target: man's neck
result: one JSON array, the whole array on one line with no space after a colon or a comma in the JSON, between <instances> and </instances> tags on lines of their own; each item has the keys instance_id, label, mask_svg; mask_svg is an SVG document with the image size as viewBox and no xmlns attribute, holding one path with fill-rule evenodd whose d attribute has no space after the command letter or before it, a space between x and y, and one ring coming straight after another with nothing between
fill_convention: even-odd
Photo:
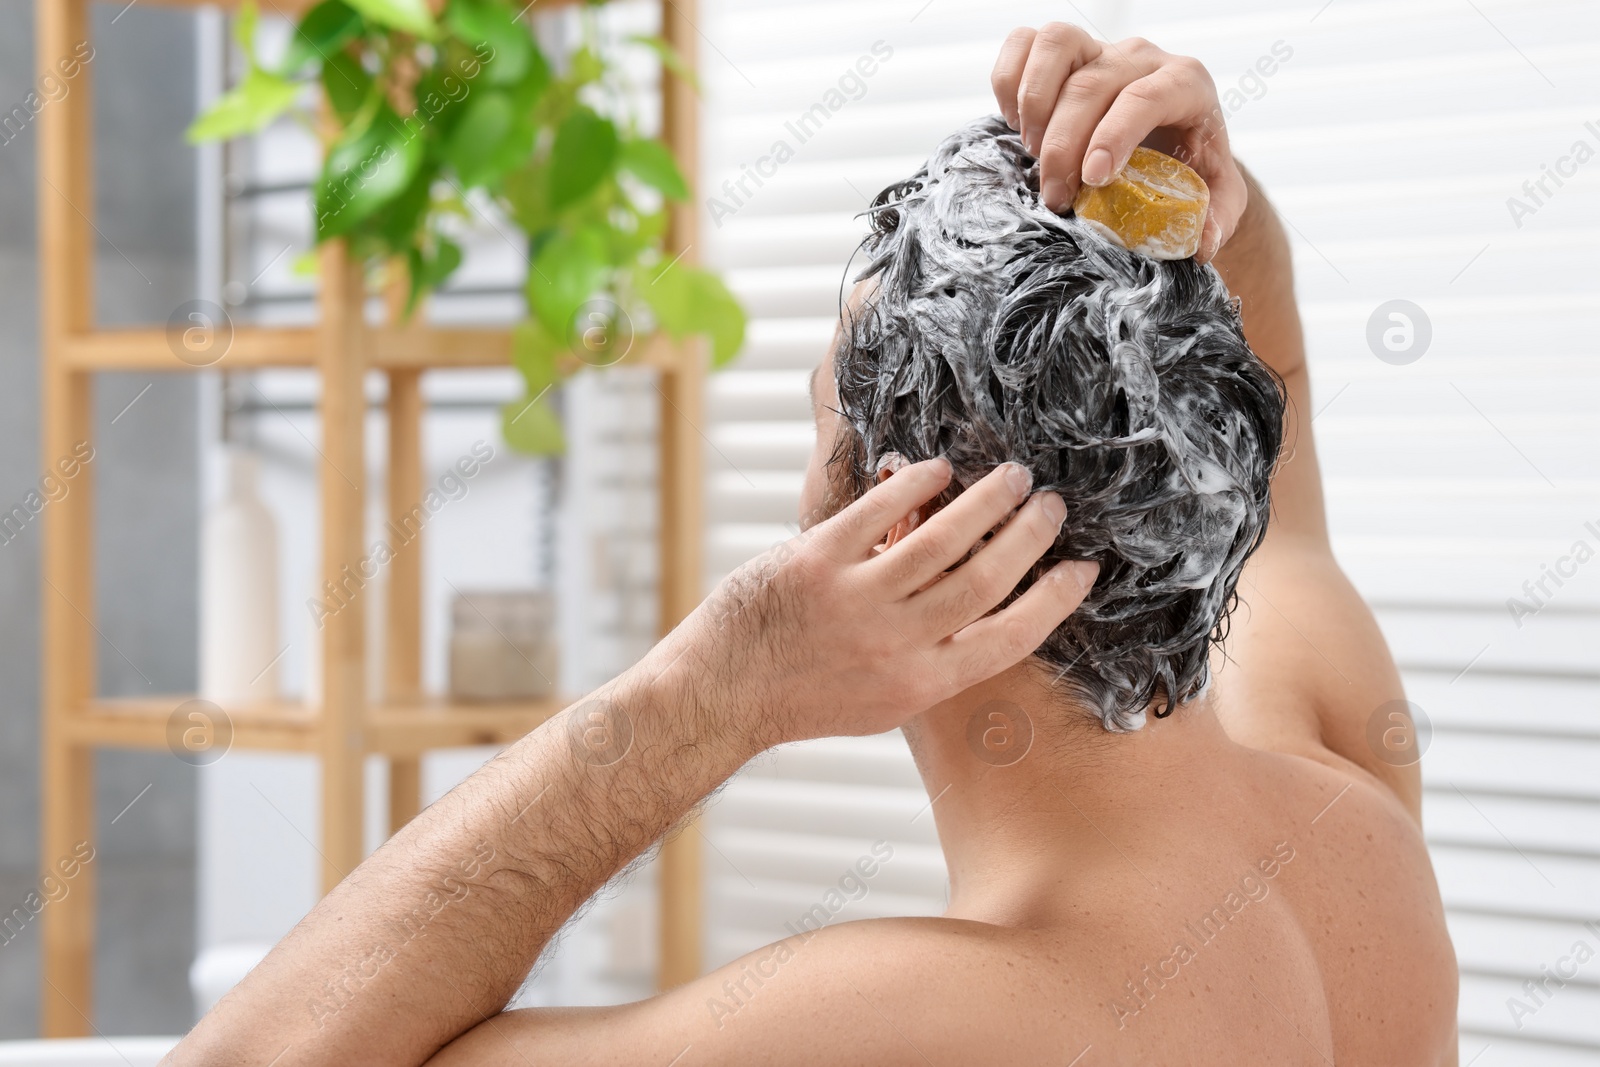
<instances>
[{"instance_id":1,"label":"man's neck","mask_svg":"<svg viewBox=\"0 0 1600 1067\"><path fill-rule=\"evenodd\" d=\"M1145 728L1128 733L1108 733L1096 718L1041 682L1037 670L1023 665L924 712L904 729L930 797L950 875L949 916L1006 924L1044 922L1076 898L1075 885L1113 862L1139 868L1134 856L1164 813L1193 802L1195 777L1224 774L1245 752L1228 739L1204 696L1160 720L1149 714Z\"/></svg>"}]
</instances>

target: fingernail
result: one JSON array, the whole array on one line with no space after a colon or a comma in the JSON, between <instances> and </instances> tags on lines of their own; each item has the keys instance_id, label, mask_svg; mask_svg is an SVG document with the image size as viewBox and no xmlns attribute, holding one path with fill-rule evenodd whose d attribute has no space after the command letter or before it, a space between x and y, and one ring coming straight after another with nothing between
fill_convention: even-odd
<instances>
[{"instance_id":1,"label":"fingernail","mask_svg":"<svg viewBox=\"0 0 1600 1067\"><path fill-rule=\"evenodd\" d=\"M1093 561L1074 560L1062 562L1054 567L1049 573L1048 577L1056 581L1072 585L1082 594L1086 595L1091 588L1099 573L1099 564Z\"/></svg>"},{"instance_id":2,"label":"fingernail","mask_svg":"<svg viewBox=\"0 0 1600 1067\"><path fill-rule=\"evenodd\" d=\"M1112 157L1108 150L1100 147L1090 152L1085 160L1082 171L1082 180L1087 184L1094 186L1106 185L1112 179Z\"/></svg>"},{"instance_id":3,"label":"fingernail","mask_svg":"<svg viewBox=\"0 0 1600 1067\"><path fill-rule=\"evenodd\" d=\"M1034 481L1030 470L1017 463L1007 463L1004 477L1007 483L1020 498L1028 493Z\"/></svg>"},{"instance_id":4,"label":"fingernail","mask_svg":"<svg viewBox=\"0 0 1600 1067\"><path fill-rule=\"evenodd\" d=\"M1041 506L1046 517L1059 528L1066 515L1066 505L1059 495L1049 492L1042 494Z\"/></svg>"},{"instance_id":5,"label":"fingernail","mask_svg":"<svg viewBox=\"0 0 1600 1067\"><path fill-rule=\"evenodd\" d=\"M1045 206L1054 212L1061 213L1069 206L1066 202L1066 183L1059 178L1050 178L1044 183L1041 195Z\"/></svg>"}]
</instances>

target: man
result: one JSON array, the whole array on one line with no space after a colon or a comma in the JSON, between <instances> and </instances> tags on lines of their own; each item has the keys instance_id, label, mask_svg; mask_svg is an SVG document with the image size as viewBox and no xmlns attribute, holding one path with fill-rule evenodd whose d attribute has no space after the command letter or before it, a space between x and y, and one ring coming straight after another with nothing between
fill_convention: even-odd
<instances>
[{"instance_id":1,"label":"man","mask_svg":"<svg viewBox=\"0 0 1600 1067\"><path fill-rule=\"evenodd\" d=\"M1201 66L1136 40L1108 46L1056 23L1009 38L992 78L1005 122L966 129L875 206L869 283L857 288L813 391L819 434L802 505L820 522L740 572L634 669L510 749L412 822L330 894L172 1054L172 1064L594 1064L1453 1064L1455 965L1420 828L1417 769L1368 739L1402 689L1381 635L1329 550L1309 421L1309 394L1287 244L1269 205L1232 162L1215 91ZM777 742L905 728L931 797L952 885L944 917L843 923L785 941L646 1002L602 1009L501 1011L544 947L579 906L749 759ZM1239 301L1243 334L1215 274L1195 263L1145 263L1058 217L1082 181L1105 182L1141 141L1185 156L1213 190L1201 251ZM728 981L742 992L736 1015L707 1010Z\"/></svg>"}]
</instances>

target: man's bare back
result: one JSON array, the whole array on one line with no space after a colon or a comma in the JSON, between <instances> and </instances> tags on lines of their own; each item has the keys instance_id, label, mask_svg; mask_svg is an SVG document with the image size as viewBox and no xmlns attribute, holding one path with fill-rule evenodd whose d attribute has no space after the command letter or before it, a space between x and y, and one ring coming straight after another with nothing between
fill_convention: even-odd
<instances>
[{"instance_id":1,"label":"man's bare back","mask_svg":"<svg viewBox=\"0 0 1600 1067\"><path fill-rule=\"evenodd\" d=\"M652 1021L619 1014L618 1024L643 1026L636 1056L664 1038L708 1052L693 1062L793 1063L1360 1064L1453 1063L1455 993L1454 962L1419 831L1397 804L1371 784L1300 758L1244 750L1225 755L1207 773L1175 777L1146 804L1094 811L1068 794L1039 813L1101 837L1099 849L1081 840L1071 854L1078 864L1030 899L1004 883L953 904L941 918L868 920L837 926L763 950L663 998ZM593 1063L575 1030L572 1044L551 1044L536 1013L525 1018L526 1036L561 1062ZM451 1064L494 1049L487 1033ZM715 1050L721 1044L739 1051L725 1060Z\"/></svg>"},{"instance_id":2,"label":"man's bare back","mask_svg":"<svg viewBox=\"0 0 1600 1067\"><path fill-rule=\"evenodd\" d=\"M722 614L698 612L634 670L571 714L622 711L635 737L626 760L584 764L563 721L537 731L419 817L340 886L174 1052L171 1063L216 1063L595 1064L1271 1064L1427 1065L1455 1063L1456 967L1422 834L1418 769L1369 739L1372 720L1404 693L1376 623L1331 556L1309 423L1310 399L1287 241L1265 197L1234 168L1224 133L1207 126L1216 96L1199 65L1133 40L1105 50L1072 26L1014 33L993 75L1003 114L1042 162L1045 199L1069 201L1088 142L1129 151L1149 134L1206 134L1190 147L1214 197L1202 250L1240 300L1248 345L1282 377L1289 399L1283 456L1272 483L1273 522L1238 583L1239 600L1206 693L1132 733L1112 733L1064 708L1036 661L1025 658L1086 596L1096 568L1065 562L1004 609L988 614L1053 540L1062 520L1060 498L1030 491L1005 464L930 517L918 512L950 479L936 461L911 465L724 588ZM755 753L777 742L903 727L927 786L952 882L945 916L842 923L781 941L651 1000L611 1008L500 1011L530 966L581 903ZM298 1011L307 989L384 938L384 931L426 894L443 895L424 946L403 948L332 1019ZM814 384L818 438L802 511L822 511L838 417L830 372ZM990 725L1031 738L1022 759L982 759L973 741ZM968 545L1006 519L985 550L963 561Z\"/></svg>"},{"instance_id":3,"label":"man's bare back","mask_svg":"<svg viewBox=\"0 0 1600 1067\"><path fill-rule=\"evenodd\" d=\"M1433 1064L1454 1062L1455 964L1421 833L1400 802L1360 771L1340 771L1326 762L1244 748L1223 737L1213 717L1171 723L1168 752L1145 751L1138 757L1164 772L1105 791L1103 777L1124 769L1120 761L1097 760L1056 784L997 791L991 779L1016 768L988 768L987 802L1019 804L1007 839L963 843L945 916L848 922L765 948L643 1006L606 1010L608 1042L596 1050L587 1025L552 1033L553 1012L510 1013L494 1033L482 1028L440 1059L450 1066L494 1062L507 1033L558 1063L648 1062L662 1051L695 1050L685 1063L1034 1064ZM966 886L958 864L990 850L1009 858L1007 871L977 868ZM968 783L958 782L935 806L942 809Z\"/></svg>"}]
</instances>

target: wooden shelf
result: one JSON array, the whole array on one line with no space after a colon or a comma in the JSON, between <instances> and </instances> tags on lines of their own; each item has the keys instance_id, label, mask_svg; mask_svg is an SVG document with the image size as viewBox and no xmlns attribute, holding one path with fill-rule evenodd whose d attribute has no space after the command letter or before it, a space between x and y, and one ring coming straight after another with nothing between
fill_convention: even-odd
<instances>
[{"instance_id":1,"label":"wooden shelf","mask_svg":"<svg viewBox=\"0 0 1600 1067\"><path fill-rule=\"evenodd\" d=\"M38 124L39 181L61 194L39 198L42 448L47 457L69 457L94 439L94 374L109 371L176 372L205 369L304 368L318 380L321 578L340 584L339 561L361 559L369 499L366 420L368 372L387 375L386 507L390 520L402 524L428 487L423 448L424 372L435 369L505 366L512 362L512 330L398 321L398 293L389 292L383 323L373 321L368 273L337 240L320 247L315 326L234 325L216 360L186 358L166 327L99 329L94 325L95 222L75 205L93 206L93 71L84 67L76 90L41 113ZM322 706L285 703L227 710L229 748L306 753L320 765L320 884L330 890L364 856L366 759L375 754L388 760L388 826L398 830L421 809L420 756L435 748L509 744L550 719L564 704L557 699L503 704L465 704L421 697L423 546L414 538L388 564L389 593L384 609L384 701L367 694L365 603L359 596L321 627ZM203 762L183 749L183 731L193 727L180 696L120 700L96 698L94 476L86 472L41 518L41 869L96 837L94 751L101 746L167 750L190 763ZM660 633L670 631L701 599L704 347L645 334L636 338L621 363L659 369ZM96 902L93 873L85 871L72 892L41 915L40 1031L47 1037L85 1036L91 1019ZM696 835L677 834L660 850L660 986L668 989L700 973L702 870ZM36 0L37 53L41 70L92 37L91 0ZM666 70L662 87L662 135L692 185L698 152L693 89ZM661 0L661 33L692 68L696 61L695 0ZM670 204L666 248L693 263L699 208L693 200ZM262 0L262 13L294 17L314 0ZM235 7L235 0L151 0L174 7ZM537 0L534 14L573 0Z\"/></svg>"},{"instance_id":2,"label":"wooden shelf","mask_svg":"<svg viewBox=\"0 0 1600 1067\"><path fill-rule=\"evenodd\" d=\"M465 703L441 700L412 704L384 704L372 710L367 723L369 750L393 756L415 756L432 749L481 745L507 745L519 739L555 715L570 702L558 697L543 700L507 703Z\"/></svg>"},{"instance_id":3,"label":"wooden shelf","mask_svg":"<svg viewBox=\"0 0 1600 1067\"><path fill-rule=\"evenodd\" d=\"M211 369L232 370L316 367L319 344L315 328L298 326L272 327L236 327L225 353L215 361L202 364L181 360L163 328L94 330L67 336L61 341L67 364L75 370L180 372ZM370 331L372 350L368 366L376 370L470 368L510 365L513 345L510 330L498 327L441 327L419 326L375 327ZM620 364L668 368L678 360L678 345L660 335L638 339ZM580 361L573 359L569 369L581 369Z\"/></svg>"},{"instance_id":4,"label":"wooden shelf","mask_svg":"<svg viewBox=\"0 0 1600 1067\"><path fill-rule=\"evenodd\" d=\"M237 328L224 356L215 362L204 365L186 362L176 355L164 329L156 328L97 330L69 335L60 340L67 365L79 370L124 371L132 370L177 371L279 367L313 367L317 359L316 330L309 327L259 328Z\"/></svg>"},{"instance_id":5,"label":"wooden shelf","mask_svg":"<svg viewBox=\"0 0 1600 1067\"><path fill-rule=\"evenodd\" d=\"M61 728L67 739L79 746L154 749L169 748L169 724L174 714L190 697L176 695L165 697L94 700L80 707L76 713L62 717ZM315 735L316 715L300 705L286 704L228 712L232 728L231 747L285 751L307 751Z\"/></svg>"},{"instance_id":6,"label":"wooden shelf","mask_svg":"<svg viewBox=\"0 0 1600 1067\"><path fill-rule=\"evenodd\" d=\"M556 697L535 701L496 703L463 703L440 699L414 703L388 703L369 708L365 720L365 750L375 754L410 757L440 748L511 744L557 714L568 703ZM132 699L105 699L92 701L64 720L64 733L78 746L153 749L168 748L175 744L173 716L193 696L175 695ZM292 752L316 752L319 711L301 703L286 703L227 710L231 748Z\"/></svg>"}]
</instances>

